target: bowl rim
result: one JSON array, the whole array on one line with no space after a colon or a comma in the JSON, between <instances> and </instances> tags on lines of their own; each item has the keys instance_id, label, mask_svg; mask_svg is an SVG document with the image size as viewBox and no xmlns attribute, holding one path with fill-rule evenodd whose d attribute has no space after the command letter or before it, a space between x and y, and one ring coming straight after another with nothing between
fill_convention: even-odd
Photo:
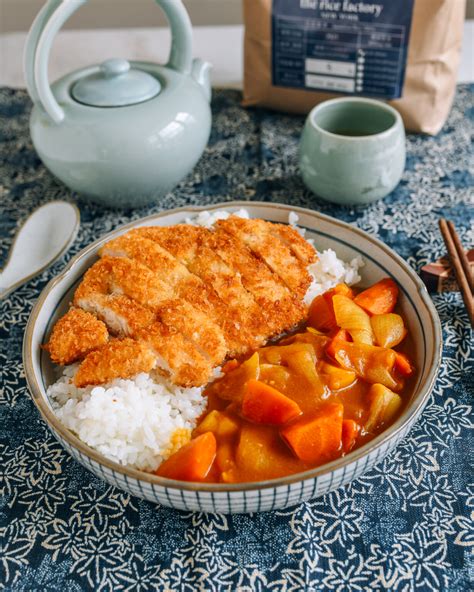
<instances>
[{"instance_id":1,"label":"bowl rim","mask_svg":"<svg viewBox=\"0 0 474 592\"><path fill-rule=\"evenodd\" d=\"M441 361L442 349L442 331L439 316L425 286L414 270L396 253L382 241L354 226L325 214L302 207L278 203L257 201L231 201L201 206L185 206L166 210L140 218L120 226L98 238L76 254L68 263L61 273L49 281L40 294L30 314L24 334L22 354L25 375L29 393L42 417L55 434L60 436L70 446L96 463L114 472L121 474L124 479L130 479L171 490L208 492L213 493L235 493L288 486L326 475L338 470L343 469L364 457L369 457L376 449L380 449L410 426L424 408L436 380ZM328 463L306 471L268 480L230 484L190 482L169 479L122 465L109 459L86 444L62 423L46 402L35 374L31 354L33 335L36 321L43 304L52 289L74 270L76 264L100 244L119 231L126 231L144 222L179 213L197 214L201 212L232 208L247 208L251 206L276 209L298 214L315 216L351 232L356 233L383 251L399 265L410 277L418 289L418 293L429 313L432 323L434 345L432 362L425 381L411 404L407 406L401 416L390 426L369 442L346 455Z\"/></svg>"},{"instance_id":2,"label":"bowl rim","mask_svg":"<svg viewBox=\"0 0 474 592\"><path fill-rule=\"evenodd\" d=\"M375 140L386 139L401 129L405 133L402 119L398 111L388 104L380 100L363 97L338 97L321 102L314 106L308 114L307 120L312 128L318 133L328 138L354 143L360 143ZM332 132L322 127L316 120L316 116L325 110L335 105L340 105L346 103L356 103L371 106L376 110L384 111L393 116L393 123L388 127L382 131L371 134L365 134L354 136Z\"/></svg>"}]
</instances>

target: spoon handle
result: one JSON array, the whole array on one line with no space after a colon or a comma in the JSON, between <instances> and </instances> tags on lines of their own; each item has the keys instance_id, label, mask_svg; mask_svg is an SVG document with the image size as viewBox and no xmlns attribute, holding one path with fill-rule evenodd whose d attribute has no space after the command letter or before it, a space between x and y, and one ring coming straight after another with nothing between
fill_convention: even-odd
<instances>
[{"instance_id":1,"label":"spoon handle","mask_svg":"<svg viewBox=\"0 0 474 592\"><path fill-rule=\"evenodd\" d=\"M13 274L9 274L10 270L7 266L4 273L0 273L0 300L4 299L12 292L18 287L42 271L41 270L35 271L28 275L23 275L19 276L18 274L12 277L4 277Z\"/></svg>"}]
</instances>

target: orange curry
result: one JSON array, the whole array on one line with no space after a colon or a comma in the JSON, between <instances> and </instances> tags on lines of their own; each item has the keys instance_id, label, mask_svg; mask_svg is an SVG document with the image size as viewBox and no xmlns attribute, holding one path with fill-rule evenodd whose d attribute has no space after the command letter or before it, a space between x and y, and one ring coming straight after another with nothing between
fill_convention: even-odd
<instances>
[{"instance_id":1,"label":"orange curry","mask_svg":"<svg viewBox=\"0 0 474 592\"><path fill-rule=\"evenodd\" d=\"M243 361L231 360L223 367L224 376L210 384L204 392L208 399L208 407L193 433L193 439L168 458L157 470L158 475L179 480L233 483L271 479L307 470L346 454L374 437L398 416L403 403L402 394L414 369L408 357L395 349L408 336L402 317L394 312L398 296L398 288L394 281L388 278L357 294L343 283L315 298L311 305L305 330L280 339L278 343L261 348Z\"/></svg>"}]
</instances>

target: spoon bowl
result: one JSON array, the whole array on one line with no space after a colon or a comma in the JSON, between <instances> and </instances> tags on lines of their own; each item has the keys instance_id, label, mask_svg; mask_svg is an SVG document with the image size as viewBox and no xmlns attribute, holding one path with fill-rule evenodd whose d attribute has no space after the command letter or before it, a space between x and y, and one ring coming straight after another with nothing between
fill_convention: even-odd
<instances>
[{"instance_id":1,"label":"spoon bowl","mask_svg":"<svg viewBox=\"0 0 474 592\"><path fill-rule=\"evenodd\" d=\"M34 210L17 232L4 268L0 272L0 299L4 298L19 286L38 274L48 267L66 251L75 239L79 227L80 217L79 211L75 205L64 201L51 201Z\"/></svg>"}]
</instances>

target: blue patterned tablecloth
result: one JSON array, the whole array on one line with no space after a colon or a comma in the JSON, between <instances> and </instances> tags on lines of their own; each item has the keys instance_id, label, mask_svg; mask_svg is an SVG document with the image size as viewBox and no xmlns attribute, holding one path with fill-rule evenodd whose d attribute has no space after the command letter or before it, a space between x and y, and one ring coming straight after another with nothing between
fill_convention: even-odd
<instances>
[{"instance_id":1,"label":"blue patterned tablecloth","mask_svg":"<svg viewBox=\"0 0 474 592\"><path fill-rule=\"evenodd\" d=\"M74 461L51 436L29 398L22 369L21 348L23 332L34 301L47 282L64 267L67 260L94 239L118 225L159 210L189 204L205 204L240 199L282 202L315 209L352 223L387 242L417 270L445 252L437 225L440 215L454 220L466 244L474 244L473 182L474 86L460 86L452 113L441 134L434 138L409 135L407 168L400 186L387 198L368 207L341 207L321 202L304 189L297 169L297 145L304 118L241 108L237 91L217 91L213 99L214 125L208 149L192 174L158 205L140 210L119 212L81 205L82 224L76 242L60 262L10 295L0 306L0 403L1 425L0 586L12 591L149 590L333 591L388 590L467 591L472 567L474 496L472 473L471 407L474 381L472 336L459 293L449 293L433 297L443 325L444 353L442 367L428 406L407 439L379 466L354 483L320 499L287 510L257 515L223 516L175 511L133 498L99 480ZM0 262L4 260L19 221L38 205L53 199L74 200L70 192L54 180L35 155L28 133L29 99L24 91L0 89Z\"/></svg>"}]
</instances>

